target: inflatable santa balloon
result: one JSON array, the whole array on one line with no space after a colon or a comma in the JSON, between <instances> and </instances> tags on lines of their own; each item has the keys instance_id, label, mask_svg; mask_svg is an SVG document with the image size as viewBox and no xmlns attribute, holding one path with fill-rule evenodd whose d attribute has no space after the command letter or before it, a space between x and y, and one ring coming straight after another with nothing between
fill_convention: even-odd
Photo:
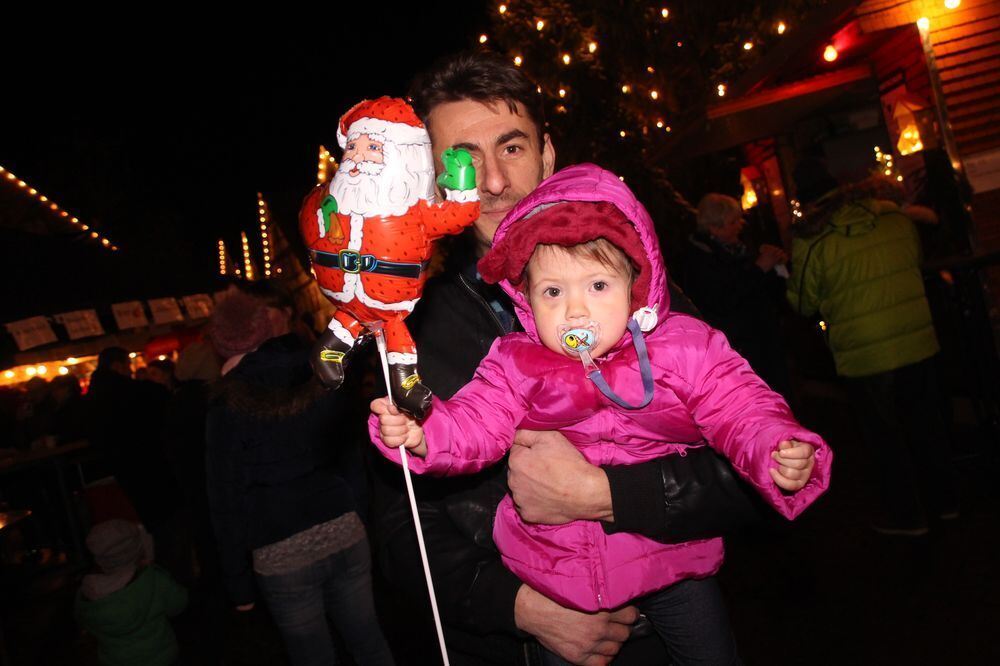
<instances>
[{"instance_id":1,"label":"inflatable santa balloon","mask_svg":"<svg viewBox=\"0 0 1000 666\"><path fill-rule=\"evenodd\" d=\"M338 388L344 380L345 366L359 339L381 321L386 340L391 396L398 407L421 419L431 404L431 393L419 380L416 348L404 321L420 298L434 239L459 232L479 218L479 205L471 156L464 150L446 150L441 157L444 170L438 181L448 200L436 203L433 159L429 135L411 107L401 99L383 97L354 105L340 120L337 137L343 152L342 162L330 185L322 184L307 196L300 214L301 233L310 251L314 271L322 292L338 307L336 313L313 350L312 367L326 387Z\"/></svg>"}]
</instances>

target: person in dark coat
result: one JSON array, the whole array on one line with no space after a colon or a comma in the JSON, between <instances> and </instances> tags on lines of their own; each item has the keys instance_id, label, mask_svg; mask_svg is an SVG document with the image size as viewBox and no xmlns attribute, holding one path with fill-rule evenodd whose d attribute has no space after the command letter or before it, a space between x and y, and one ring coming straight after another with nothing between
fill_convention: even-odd
<instances>
[{"instance_id":1,"label":"person in dark coat","mask_svg":"<svg viewBox=\"0 0 1000 666\"><path fill-rule=\"evenodd\" d=\"M788 275L783 266L788 258L783 249L763 243L755 253L740 238L745 224L740 202L729 196L714 193L704 196L698 205L697 228L690 238L689 256L685 267L684 288L709 324L725 333L731 345L773 389L788 398L791 393L780 328L779 308L782 302L784 280L778 274Z\"/></svg>"},{"instance_id":2,"label":"person in dark coat","mask_svg":"<svg viewBox=\"0 0 1000 666\"><path fill-rule=\"evenodd\" d=\"M292 666L336 663L336 653L327 618L331 618L357 664L393 664L393 660L375 614L369 545L354 493L347 478L352 472L339 463L338 449L351 444L345 393L325 390L314 377L309 362L309 346L289 331L291 310L266 305L263 300L235 290L217 304L209 329L214 345L226 360L223 378L216 383L208 411L206 464L209 502L227 591L237 611L249 611L262 596L282 635Z\"/></svg>"},{"instance_id":3,"label":"person in dark coat","mask_svg":"<svg viewBox=\"0 0 1000 666\"><path fill-rule=\"evenodd\" d=\"M131 502L145 527L157 542L177 508L176 487L165 458L161 433L164 406L169 395L163 386L132 379L131 360L127 351L119 347L108 347L99 354L97 368L91 377L87 400L92 422L92 444L107 457L114 476Z\"/></svg>"}]
</instances>

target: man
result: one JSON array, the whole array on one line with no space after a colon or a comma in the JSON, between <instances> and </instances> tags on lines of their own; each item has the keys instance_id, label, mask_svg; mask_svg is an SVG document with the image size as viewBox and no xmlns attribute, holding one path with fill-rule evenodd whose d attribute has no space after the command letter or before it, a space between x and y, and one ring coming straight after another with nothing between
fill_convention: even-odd
<instances>
[{"instance_id":1,"label":"man","mask_svg":"<svg viewBox=\"0 0 1000 666\"><path fill-rule=\"evenodd\" d=\"M958 517L958 497L950 465L950 443L942 412L943 404L934 364L939 348L921 273L922 249L911 215L934 223L933 212L919 207L902 208L885 198L894 194L883 179L872 179L840 187L820 160L805 157L795 169L796 193L805 206L804 219L795 230L792 274L786 294L793 308L802 315L820 314L826 322L828 338L838 375L845 377L866 446L874 456L884 512L872 522L873 529L887 535L917 537L928 533L928 518L953 519Z\"/></svg>"},{"instance_id":2,"label":"man","mask_svg":"<svg viewBox=\"0 0 1000 666\"><path fill-rule=\"evenodd\" d=\"M452 664L539 664L538 642L574 664L607 664L623 647L639 614L634 607L588 615L562 607L525 585L504 568L492 541L492 519L508 485L522 516L533 523L559 524L578 519L602 520L607 531L632 531L668 541L680 541L716 533L755 514L751 498L710 450L634 466L603 469L592 466L558 433L521 432L509 457L509 470L499 465L473 476L447 479L416 479L419 508ZM469 150L475 166L482 211L470 235L451 250L445 275L430 281L409 323L421 355L421 370L425 383L442 399L451 396L468 381L495 339L516 326L511 306L498 288L483 284L476 271L475 260L484 253L505 214L555 169L555 150L544 128L538 93L521 72L496 55L481 52L456 56L440 64L413 83L413 104L429 129L435 154L450 146ZM413 525L398 469L376 464L373 534L384 573L418 607L406 620L428 622L417 629L430 639L423 650L435 650ZM626 652L641 649L634 640L623 650L621 663L628 663ZM662 663L662 646L656 662L639 656L634 663Z\"/></svg>"},{"instance_id":3,"label":"man","mask_svg":"<svg viewBox=\"0 0 1000 666\"><path fill-rule=\"evenodd\" d=\"M689 239L690 246L684 273L684 288L709 323L724 332L732 346L774 390L788 398L790 386L779 324L779 311L784 285L779 276L787 259L785 251L775 245L763 244L753 253L741 239L741 233L746 223L739 201L732 197L716 193L704 195L698 206L696 230Z\"/></svg>"}]
</instances>

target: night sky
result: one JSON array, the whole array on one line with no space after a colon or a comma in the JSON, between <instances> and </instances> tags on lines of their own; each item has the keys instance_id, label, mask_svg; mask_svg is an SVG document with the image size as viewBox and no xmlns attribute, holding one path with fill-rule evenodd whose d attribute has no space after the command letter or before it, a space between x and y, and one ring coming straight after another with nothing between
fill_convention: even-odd
<instances>
[{"instance_id":1,"label":"night sky","mask_svg":"<svg viewBox=\"0 0 1000 666\"><path fill-rule=\"evenodd\" d=\"M217 238L224 238L231 253L239 250L239 231L257 229L256 192L261 191L287 236L297 235L295 219L300 201L315 182L318 147L336 148L336 122L342 112L361 99L386 94L403 95L412 74L442 55L473 46L487 24L485 4L446 13L415 4L411 10L352 18L340 10L300 17L284 31L263 15L246 22L253 30L222 24L197 28L157 23L146 29L98 33L46 25L28 29L4 45L8 56L0 114L0 164L122 247L118 254L104 250L6 182L0 184L0 260L3 266L0 321L110 303L126 299L184 295L217 287Z\"/></svg>"}]
</instances>

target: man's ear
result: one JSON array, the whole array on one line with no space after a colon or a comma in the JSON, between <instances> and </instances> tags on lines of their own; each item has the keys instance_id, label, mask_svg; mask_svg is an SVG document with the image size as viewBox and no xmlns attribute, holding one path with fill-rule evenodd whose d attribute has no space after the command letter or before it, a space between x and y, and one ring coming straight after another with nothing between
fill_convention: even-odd
<instances>
[{"instance_id":1,"label":"man's ear","mask_svg":"<svg viewBox=\"0 0 1000 666\"><path fill-rule=\"evenodd\" d=\"M554 173L555 159L555 151L549 134L545 133L543 136L542 159L543 169L543 179L547 178Z\"/></svg>"}]
</instances>

